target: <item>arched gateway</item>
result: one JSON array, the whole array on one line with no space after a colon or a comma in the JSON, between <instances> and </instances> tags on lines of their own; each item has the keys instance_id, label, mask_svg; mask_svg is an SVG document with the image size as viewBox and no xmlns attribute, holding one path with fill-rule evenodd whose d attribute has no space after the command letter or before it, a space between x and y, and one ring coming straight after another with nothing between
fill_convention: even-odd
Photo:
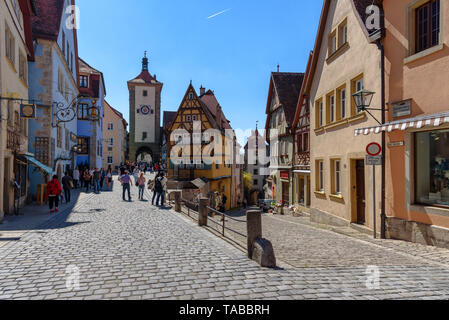
<instances>
[{"instance_id":1,"label":"arched gateway","mask_svg":"<svg viewBox=\"0 0 449 320\"><path fill-rule=\"evenodd\" d=\"M135 79L128 81L128 85L130 101L130 128L129 151L129 160L137 160L140 155L150 155L153 162L159 162L161 159L161 137L160 116L162 83L156 80L156 75L152 76L148 70L148 59L145 54L142 63L142 71Z\"/></svg>"},{"instance_id":2,"label":"arched gateway","mask_svg":"<svg viewBox=\"0 0 449 320\"><path fill-rule=\"evenodd\" d=\"M150 148L143 146L145 147L140 147L136 152L136 158L133 160L140 161L144 161L150 163L152 163L154 158L152 150Z\"/></svg>"}]
</instances>

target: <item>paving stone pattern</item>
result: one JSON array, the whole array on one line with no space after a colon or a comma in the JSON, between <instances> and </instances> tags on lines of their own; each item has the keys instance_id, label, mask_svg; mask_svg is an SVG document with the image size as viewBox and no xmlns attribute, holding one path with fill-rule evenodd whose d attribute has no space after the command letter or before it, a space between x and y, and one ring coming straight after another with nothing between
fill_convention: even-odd
<instances>
[{"instance_id":1,"label":"paving stone pattern","mask_svg":"<svg viewBox=\"0 0 449 320\"><path fill-rule=\"evenodd\" d=\"M134 203L122 202L120 186L116 184L114 191L84 198L69 214L60 214L37 228L29 230L17 241L11 241L0 249L0 299L175 299L394 299L449 299L449 269L442 265L412 261L412 257L391 254L390 250L379 248L360 240L337 235L341 241L327 233L328 238L322 238L321 230L310 228L304 238L307 244L302 245L310 254L292 250L300 259L310 259L306 268L266 269L247 259L243 252L205 229L199 227L190 219L172 211L153 207L150 203L137 201L137 188L133 187ZM369 289L367 285L368 275L366 271L368 262L379 266L380 280L379 289ZM69 265L80 269L80 288L72 290L66 286L72 275L66 272ZM332 253L349 263L338 263L338 259L332 258L330 263L323 263L325 255ZM369 254L370 259L361 259L356 256Z\"/></svg>"}]
</instances>

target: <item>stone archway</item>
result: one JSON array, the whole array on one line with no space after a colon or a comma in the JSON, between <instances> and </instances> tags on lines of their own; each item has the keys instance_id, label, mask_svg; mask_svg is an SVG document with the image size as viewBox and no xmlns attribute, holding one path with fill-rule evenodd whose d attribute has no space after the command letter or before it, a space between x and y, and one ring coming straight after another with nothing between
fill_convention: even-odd
<instances>
[{"instance_id":1,"label":"stone archway","mask_svg":"<svg viewBox=\"0 0 449 320\"><path fill-rule=\"evenodd\" d=\"M141 147L136 151L135 158L133 158L137 161L144 161L149 162L149 163L154 161L154 155L152 150L148 147Z\"/></svg>"}]
</instances>

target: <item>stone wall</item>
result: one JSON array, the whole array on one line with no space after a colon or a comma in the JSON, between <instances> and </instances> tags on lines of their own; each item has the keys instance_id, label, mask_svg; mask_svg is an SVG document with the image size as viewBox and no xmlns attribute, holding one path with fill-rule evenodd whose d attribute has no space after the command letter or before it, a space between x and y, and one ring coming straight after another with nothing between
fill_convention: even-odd
<instances>
[{"instance_id":1,"label":"stone wall","mask_svg":"<svg viewBox=\"0 0 449 320\"><path fill-rule=\"evenodd\" d=\"M321 224L325 224L335 226L339 226L339 227L343 226L348 226L350 225L349 221L346 220L341 218L319 210L311 207L310 212L310 217L311 221L317 223Z\"/></svg>"},{"instance_id":2,"label":"stone wall","mask_svg":"<svg viewBox=\"0 0 449 320\"><path fill-rule=\"evenodd\" d=\"M387 217L387 238L403 240L426 245L431 245L449 249L449 229L444 228L412 221L408 221L392 217Z\"/></svg>"}]
</instances>

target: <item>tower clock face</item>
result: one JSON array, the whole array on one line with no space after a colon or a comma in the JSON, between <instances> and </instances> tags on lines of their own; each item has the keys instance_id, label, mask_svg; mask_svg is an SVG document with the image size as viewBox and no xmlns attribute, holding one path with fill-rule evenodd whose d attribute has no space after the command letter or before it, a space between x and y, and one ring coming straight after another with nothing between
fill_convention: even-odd
<instances>
[{"instance_id":1,"label":"tower clock face","mask_svg":"<svg viewBox=\"0 0 449 320\"><path fill-rule=\"evenodd\" d=\"M151 111L152 111L150 106L144 105L145 106L141 106L140 111L141 114L143 115L147 115L151 113Z\"/></svg>"}]
</instances>

